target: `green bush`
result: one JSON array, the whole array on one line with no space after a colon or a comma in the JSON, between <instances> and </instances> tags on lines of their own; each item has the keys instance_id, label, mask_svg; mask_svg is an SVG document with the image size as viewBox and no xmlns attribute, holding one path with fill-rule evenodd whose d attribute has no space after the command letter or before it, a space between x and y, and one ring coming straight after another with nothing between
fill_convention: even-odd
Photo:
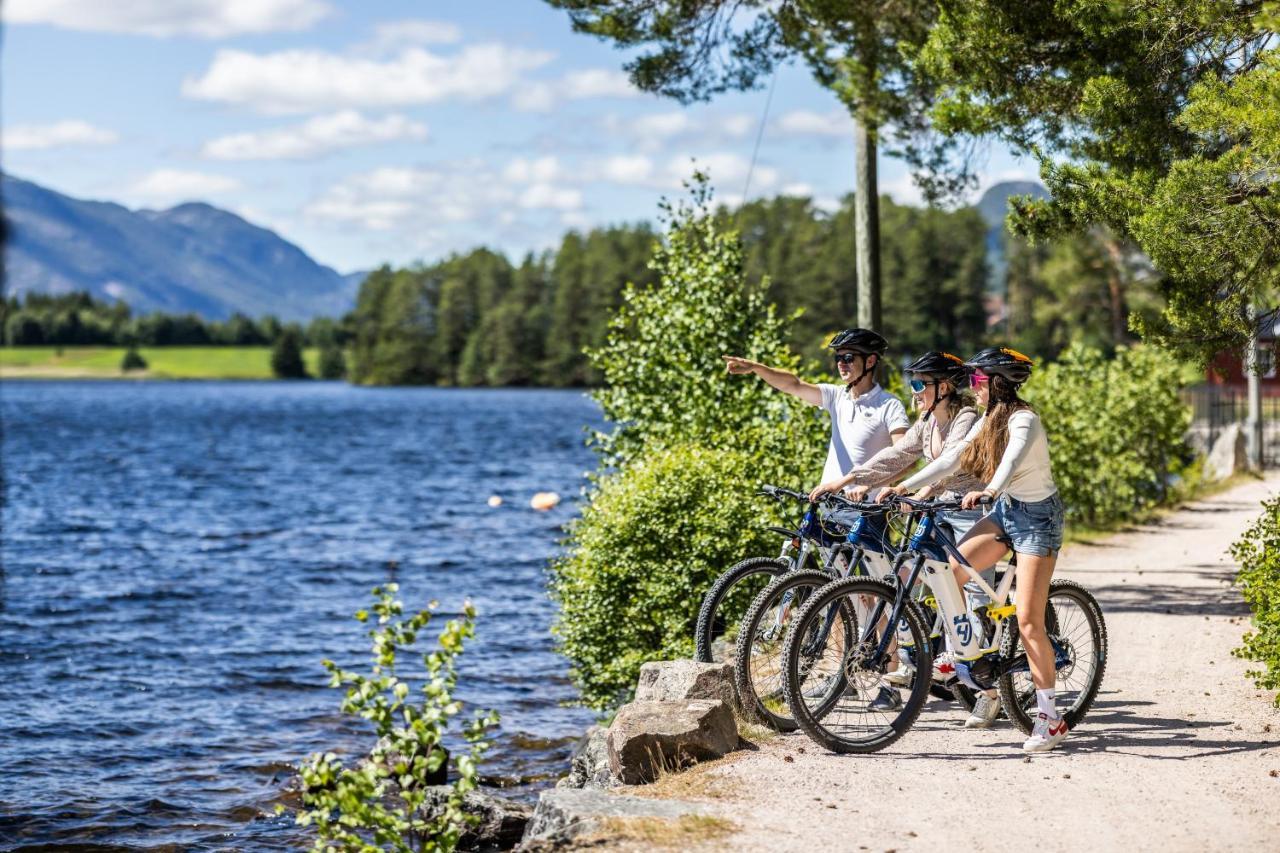
<instances>
[{"instance_id":1,"label":"green bush","mask_svg":"<svg viewBox=\"0 0 1280 853\"><path fill-rule=\"evenodd\" d=\"M775 553L778 537L765 532L767 501L753 494L766 481L798 488L816 485L827 443L827 426L821 412L773 390L756 377L727 375L721 354L742 355L791 370L799 361L787 348L788 326L746 281L738 233L720 229L711 216L706 182L697 175L692 189L693 203L665 208L669 226L651 264L659 280L647 288L628 287L603 348L588 353L607 385L595 394L615 431L595 436L602 466L582 515L570 528L565 555L553 563L551 591L561 610L555 629L584 703L603 711L626 698L644 661L689 656L701 596L719 574L744 557Z\"/></svg>"},{"instance_id":2,"label":"green bush","mask_svg":"<svg viewBox=\"0 0 1280 853\"><path fill-rule=\"evenodd\" d=\"M271 354L271 367L274 377L282 379L309 379L302 353L302 334L300 328L290 324L277 336Z\"/></svg>"},{"instance_id":3,"label":"green bush","mask_svg":"<svg viewBox=\"0 0 1280 853\"><path fill-rule=\"evenodd\" d=\"M1247 674L1259 688L1280 690L1280 498L1262 502L1263 513L1245 533L1232 545L1231 555L1240 565L1237 582L1253 612L1253 630L1244 635L1242 647L1235 650L1236 656L1265 664L1263 669L1250 670ZM1280 694L1276 694L1275 703L1280 708Z\"/></svg>"},{"instance_id":4,"label":"green bush","mask_svg":"<svg viewBox=\"0 0 1280 853\"><path fill-rule=\"evenodd\" d=\"M345 357L341 347L334 344L328 344L321 349L319 361L318 372L321 379L328 380L336 380L344 378L347 372L347 367Z\"/></svg>"},{"instance_id":5,"label":"green bush","mask_svg":"<svg viewBox=\"0 0 1280 853\"><path fill-rule=\"evenodd\" d=\"M1125 520L1150 507L1166 503L1176 496L1173 485L1188 472L1194 456L1184 439L1190 420L1190 410L1180 399L1181 365L1166 353L1146 347L1120 348L1114 359L1107 360L1100 351L1077 344L1065 350L1058 361L1037 372L1027 387L1027 398L1036 407L1048 431L1054 476L1070 520L1098 526Z\"/></svg>"},{"instance_id":6,"label":"green bush","mask_svg":"<svg viewBox=\"0 0 1280 853\"><path fill-rule=\"evenodd\" d=\"M421 701L410 701L410 684L397 670L397 653L411 649L431 620L436 603L404 619L396 583L373 589L377 627L371 630L373 666L369 676L342 669L332 661L323 661L331 676L330 687L349 685L340 710L372 722L377 740L363 761L349 768L334 753L314 754L300 768L302 808L296 816L297 824L316 827L315 853L385 851L404 853L454 850L464 827L475 820L463 812L464 796L478 785L478 761L488 744L483 740L484 731L498 722L496 711L476 716L462 733L471 750L455 759L456 776L441 810L431 800L431 778L449 759L442 742L451 719L461 713L462 704L452 696L456 685L456 658L462 653L464 641L474 635L475 610L469 602L464 605L462 618L448 621L439 635L437 649L422 656L426 674L413 676L420 684ZM354 617L364 623L370 612L361 610Z\"/></svg>"},{"instance_id":7,"label":"green bush","mask_svg":"<svg viewBox=\"0 0 1280 853\"><path fill-rule=\"evenodd\" d=\"M148 364L139 352L136 346L130 346L123 357L120 368L122 372L128 372L142 370L147 370Z\"/></svg>"},{"instance_id":8,"label":"green bush","mask_svg":"<svg viewBox=\"0 0 1280 853\"><path fill-rule=\"evenodd\" d=\"M770 501L753 493L760 483L772 481L790 485L809 484L821 462L811 453L779 458L752 450L768 443L765 437L745 433L738 448L715 449L694 445L677 445L648 453L631 466L600 478L581 516L570 528L570 548L553 566L552 594L562 608L555 630L585 704L603 711L626 699L644 661L689 657L693 650L693 633L702 594L726 568L748 555L774 555L781 544L777 534L766 531Z\"/></svg>"}]
</instances>

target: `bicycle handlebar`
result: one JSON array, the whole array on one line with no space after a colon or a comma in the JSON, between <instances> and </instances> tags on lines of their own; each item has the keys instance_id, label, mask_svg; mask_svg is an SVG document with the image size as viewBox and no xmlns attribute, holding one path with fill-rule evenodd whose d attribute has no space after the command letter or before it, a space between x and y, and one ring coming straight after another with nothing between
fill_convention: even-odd
<instances>
[{"instance_id":1,"label":"bicycle handlebar","mask_svg":"<svg viewBox=\"0 0 1280 853\"><path fill-rule=\"evenodd\" d=\"M919 500L903 496L896 496L885 502L886 504L899 503L904 504L920 511L956 511L962 509L961 501L944 501L936 499ZM977 503L990 506L994 499L985 496Z\"/></svg>"},{"instance_id":2,"label":"bicycle handlebar","mask_svg":"<svg viewBox=\"0 0 1280 853\"><path fill-rule=\"evenodd\" d=\"M766 484L759 489L759 494L771 497L780 500L784 498L805 502L808 502L808 495L804 494L785 488Z\"/></svg>"}]
</instances>

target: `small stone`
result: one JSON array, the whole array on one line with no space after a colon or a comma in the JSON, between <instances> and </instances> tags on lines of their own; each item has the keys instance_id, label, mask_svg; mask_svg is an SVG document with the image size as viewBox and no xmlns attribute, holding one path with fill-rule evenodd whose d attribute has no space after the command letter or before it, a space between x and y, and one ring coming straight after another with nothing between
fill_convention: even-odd
<instances>
[{"instance_id":1,"label":"small stone","mask_svg":"<svg viewBox=\"0 0 1280 853\"><path fill-rule=\"evenodd\" d=\"M968 772L969 771L976 771L977 767L972 765L967 767Z\"/></svg>"},{"instance_id":2,"label":"small stone","mask_svg":"<svg viewBox=\"0 0 1280 853\"><path fill-rule=\"evenodd\" d=\"M794 758L791 754L784 755L784 762L790 763L794 763Z\"/></svg>"},{"instance_id":3,"label":"small stone","mask_svg":"<svg viewBox=\"0 0 1280 853\"><path fill-rule=\"evenodd\" d=\"M827 805L826 803L826 808L831 809L836 809L837 805L833 803L828 803Z\"/></svg>"},{"instance_id":4,"label":"small stone","mask_svg":"<svg viewBox=\"0 0 1280 853\"><path fill-rule=\"evenodd\" d=\"M1263 727L1263 732L1266 733L1270 733L1272 730L1271 724L1265 724Z\"/></svg>"},{"instance_id":5,"label":"small stone","mask_svg":"<svg viewBox=\"0 0 1280 853\"><path fill-rule=\"evenodd\" d=\"M1280 770L1272 769L1269 773L1270 777L1275 778L1280 777Z\"/></svg>"},{"instance_id":6,"label":"small stone","mask_svg":"<svg viewBox=\"0 0 1280 853\"><path fill-rule=\"evenodd\" d=\"M910 837L918 837L916 832L914 831L908 831L907 834Z\"/></svg>"},{"instance_id":7,"label":"small stone","mask_svg":"<svg viewBox=\"0 0 1280 853\"><path fill-rule=\"evenodd\" d=\"M1030 756L1025 756L1023 759L1023 763L1031 763L1032 760Z\"/></svg>"},{"instance_id":8,"label":"small stone","mask_svg":"<svg viewBox=\"0 0 1280 853\"><path fill-rule=\"evenodd\" d=\"M531 509L542 511L546 511L552 509L560 503L561 499L560 495L555 492L538 492L532 498L530 502Z\"/></svg>"},{"instance_id":9,"label":"small stone","mask_svg":"<svg viewBox=\"0 0 1280 853\"><path fill-rule=\"evenodd\" d=\"M1063 774L1063 779L1069 779L1071 778L1071 774L1067 773Z\"/></svg>"},{"instance_id":10,"label":"small stone","mask_svg":"<svg viewBox=\"0 0 1280 853\"><path fill-rule=\"evenodd\" d=\"M797 747L797 752L801 754L805 754L806 752L805 748L803 747Z\"/></svg>"}]
</instances>

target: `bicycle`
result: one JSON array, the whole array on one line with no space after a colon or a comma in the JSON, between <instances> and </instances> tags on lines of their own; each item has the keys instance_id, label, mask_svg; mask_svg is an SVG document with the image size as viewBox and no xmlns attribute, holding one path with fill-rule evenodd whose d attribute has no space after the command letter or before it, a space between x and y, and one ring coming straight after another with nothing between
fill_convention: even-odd
<instances>
[{"instance_id":1,"label":"bicycle","mask_svg":"<svg viewBox=\"0 0 1280 853\"><path fill-rule=\"evenodd\" d=\"M886 580L851 578L832 581L815 593L794 620L783 649L785 675L784 696L798 725L815 741L835 752L860 753L881 750L906 733L917 719L928 692L920 674L932 666L933 648L925 642L924 615L910 594L918 579L925 575L957 657L957 678L974 692L998 688L1003 708L1022 732L1030 733L1034 721L1027 710L1034 705L1034 687L1017 628L1015 605L1009 602L1016 573L1008 572L993 590L962 557L951 534L937 522L936 513L960 509L959 502L922 501L901 497L894 501L909 506L919 519L897 565L910 568L905 582L897 572ZM1085 587L1070 581L1051 581L1045 626L1054 650L1059 696L1068 702L1062 714L1072 728L1082 720L1095 699L1105 671L1107 639L1101 608ZM809 659L827 660L831 657L814 648L809 632L827 621L829 610L846 608L858 596L874 598L873 619L866 622L853 645L837 655L838 670L852 688L834 702L809 704L803 686L813 675ZM867 708L887 668L892 633L879 617L887 610L899 646L915 647L917 667L910 680L907 700L894 716ZM990 601L971 610L956 585L948 557L955 559Z\"/></svg>"},{"instance_id":2,"label":"bicycle","mask_svg":"<svg viewBox=\"0 0 1280 853\"><path fill-rule=\"evenodd\" d=\"M828 556L820 570L797 569L774 578L756 597L740 622L735 655L735 684L743 712L779 731L792 731L797 727L783 702L780 653L791 615L803 605L809 594L837 578L853 574L882 577L890 572L897 550L883 528L873 520L884 517L888 508L884 504L850 501L838 495L829 495L810 505L825 537L842 540L828 545L821 537L817 540ZM834 701L844 684L838 679L826 685L810 686L810 690L821 690L827 702ZM842 627L851 638L861 608L855 606ZM832 610L827 623L814 630L831 631L837 611ZM857 514L838 518L840 511Z\"/></svg>"},{"instance_id":3,"label":"bicycle","mask_svg":"<svg viewBox=\"0 0 1280 853\"><path fill-rule=\"evenodd\" d=\"M841 539L823 533L817 507L809 502L808 495L780 487L765 484L758 493L781 501L794 501L806 504L805 512L794 530L778 526L765 528L784 537L784 542L778 557L752 557L742 560L720 575L703 597L695 629L695 660L702 662L722 662L736 642L742 615L763 588L775 578L791 571L805 569L816 555L820 560L818 568L827 567L835 558L832 548L840 543Z\"/></svg>"}]
</instances>

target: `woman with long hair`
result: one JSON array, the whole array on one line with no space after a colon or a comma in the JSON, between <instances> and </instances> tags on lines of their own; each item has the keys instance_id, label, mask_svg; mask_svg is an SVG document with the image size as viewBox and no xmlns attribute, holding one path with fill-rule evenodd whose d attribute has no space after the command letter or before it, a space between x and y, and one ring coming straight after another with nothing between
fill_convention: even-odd
<instances>
[{"instance_id":1,"label":"woman with long hair","mask_svg":"<svg viewBox=\"0 0 1280 853\"><path fill-rule=\"evenodd\" d=\"M872 488L894 482L907 472L922 458L929 463L963 442L978 417L973 396L969 389L969 371L962 359L949 353L932 350L906 366L915 407L920 416L897 444L881 450L867 461L851 469L843 477L826 481L811 491L810 499L817 501L822 495L844 491L852 500L864 500ZM872 704L872 709L893 710L902 704L897 688L911 684L911 668L898 669L895 662L885 678L880 694ZM933 492L948 500L955 500L986 483L961 470L921 494ZM959 538L983 517L978 509L941 514ZM954 655L949 650L934 657L932 679L944 686L955 678ZM973 716L966 725L990 725L985 717ZM874 516L879 527L873 531L884 536L883 516Z\"/></svg>"},{"instance_id":2,"label":"woman with long hair","mask_svg":"<svg viewBox=\"0 0 1280 853\"><path fill-rule=\"evenodd\" d=\"M960 552L976 572L994 566L1010 547L1017 555L1015 599L1020 636L1029 661L1039 712L1032 733L1022 747L1027 752L1049 751L1062 743L1069 729L1055 707L1056 674L1053 650L1046 633L1044 621L1050 584L1062 541L1064 509L1052 474L1046 432L1035 410L1017 393L1032 373L1033 361L1010 348L991 347L977 354L965 364L974 371L974 389L987 410L963 441L898 486L884 490L881 500L929 485L960 470L975 476L987 485L966 493L961 502L965 509L975 508L981 501L994 499L993 511L972 527L959 545ZM998 712L998 704L987 694L986 711L993 721ZM967 575L953 559L951 567L961 587Z\"/></svg>"}]
</instances>

